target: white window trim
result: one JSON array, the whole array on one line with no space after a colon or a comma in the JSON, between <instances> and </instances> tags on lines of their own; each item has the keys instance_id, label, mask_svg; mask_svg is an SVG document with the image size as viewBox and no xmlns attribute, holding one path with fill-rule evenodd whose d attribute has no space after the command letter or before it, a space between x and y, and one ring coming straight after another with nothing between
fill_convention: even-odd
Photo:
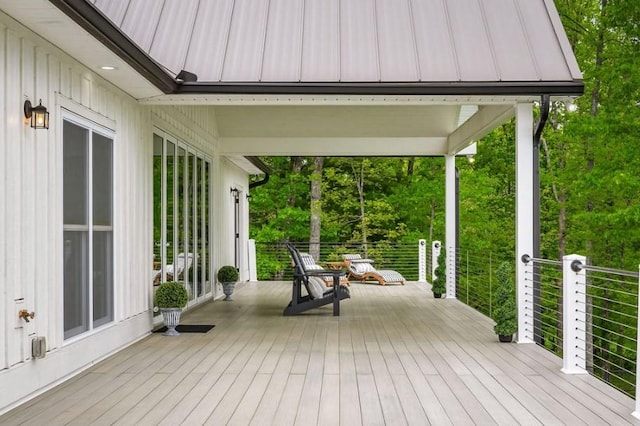
<instances>
[{"instance_id":1,"label":"white window trim","mask_svg":"<svg viewBox=\"0 0 640 426\"><path fill-rule=\"evenodd\" d=\"M64 239L63 235L66 230L88 231L92 229L104 231L108 230L112 231L112 243L114 248L113 257L112 274L116 278L118 266L115 247L117 247L117 236L115 231L118 219L115 193L116 183L117 157L116 152L117 140L115 128L115 122L56 92L56 104L57 116L60 117L57 134L59 142L59 159L60 169L59 174L60 190L59 195L60 203L59 212L61 224L60 229L60 242ZM92 207L93 203L89 203L88 215L90 219L90 223L86 225L64 225L64 218L63 190L62 183L64 179L63 156L64 141L63 136L63 125L65 121L78 125L112 140L113 147L112 154L112 226L95 226L91 229ZM110 322L94 327L93 322L93 303L89 304L89 316L92 326L84 332L65 339L64 320L64 265L60 261L59 270L60 282L58 292L58 312L59 323L57 329L59 341L63 347L91 336L103 329L113 327L117 322L118 302L116 281L115 278L112 287L113 295L113 318ZM88 185L92 201L92 174L89 179ZM92 232L88 232L88 244L93 244ZM92 156L92 145L90 145L88 155L90 159ZM91 268L93 260L89 259L89 268Z\"/></svg>"}]
</instances>

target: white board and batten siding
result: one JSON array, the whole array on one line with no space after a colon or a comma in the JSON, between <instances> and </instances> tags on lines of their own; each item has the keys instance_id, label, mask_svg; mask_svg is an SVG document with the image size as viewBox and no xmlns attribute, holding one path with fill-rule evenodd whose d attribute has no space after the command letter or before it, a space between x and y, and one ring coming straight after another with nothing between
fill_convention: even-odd
<instances>
[{"instance_id":1,"label":"white board and batten siding","mask_svg":"<svg viewBox=\"0 0 640 426\"><path fill-rule=\"evenodd\" d=\"M154 126L164 121L181 130L181 137L214 160L214 172L218 169L215 151L215 117L210 109L189 107L157 108L139 105L136 100L104 80L61 51L0 12L0 80L0 181L0 260L0 382L6 391L0 392L0 413L72 375L119 349L145 336L152 327L150 274L152 263L152 188L152 135ZM114 211L114 322L64 342L63 323L63 172L62 117L67 111L114 131ZM34 130L24 120L23 105L26 98L36 106L41 98L50 113L50 129ZM31 356L31 338L43 335L47 341L47 353L44 359L33 360ZM18 322L18 310L22 308L35 312L35 319L26 324Z\"/></svg>"}]
</instances>

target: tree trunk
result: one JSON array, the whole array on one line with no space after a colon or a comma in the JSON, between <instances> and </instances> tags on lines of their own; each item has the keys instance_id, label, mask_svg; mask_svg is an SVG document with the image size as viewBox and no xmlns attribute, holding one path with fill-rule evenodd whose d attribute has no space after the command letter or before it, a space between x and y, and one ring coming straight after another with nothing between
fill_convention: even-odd
<instances>
[{"instance_id":1,"label":"tree trunk","mask_svg":"<svg viewBox=\"0 0 640 426\"><path fill-rule=\"evenodd\" d=\"M321 189L324 157L313 157L313 172L311 176L311 192L310 209L311 213L310 222L310 242L309 251L313 258L317 261L320 259L320 245L321 223L322 204L321 199Z\"/></svg>"},{"instance_id":2,"label":"tree trunk","mask_svg":"<svg viewBox=\"0 0 640 426\"><path fill-rule=\"evenodd\" d=\"M365 257L367 257L367 229L365 208L364 193L364 176L365 162L364 158L361 158L360 169L358 172L353 161L351 162L354 179L358 191L360 210L361 236L361 240Z\"/></svg>"},{"instance_id":3,"label":"tree trunk","mask_svg":"<svg viewBox=\"0 0 640 426\"><path fill-rule=\"evenodd\" d=\"M297 178L302 169L304 162L304 157L296 156L291 156L291 169L290 180L292 184L290 186L290 191L287 200L287 205L292 208L295 204L296 198L295 189L295 185L293 185L293 180Z\"/></svg>"}]
</instances>

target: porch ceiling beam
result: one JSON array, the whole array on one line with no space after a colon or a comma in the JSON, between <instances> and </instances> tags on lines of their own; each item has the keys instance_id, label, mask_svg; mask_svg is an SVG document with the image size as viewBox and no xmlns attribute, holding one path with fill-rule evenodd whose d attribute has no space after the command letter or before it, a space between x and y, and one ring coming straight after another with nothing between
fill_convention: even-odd
<instances>
[{"instance_id":1,"label":"porch ceiling beam","mask_svg":"<svg viewBox=\"0 0 640 426\"><path fill-rule=\"evenodd\" d=\"M449 135L447 142L447 155L454 155L498 126L514 116L514 105L486 105L479 108L477 112L462 125Z\"/></svg>"},{"instance_id":2,"label":"porch ceiling beam","mask_svg":"<svg viewBox=\"0 0 640 426\"><path fill-rule=\"evenodd\" d=\"M399 138L377 138L365 137L361 138L327 137L315 137L311 138L299 137L288 137L284 138L274 137L224 137L219 139L220 155L229 155L274 156L290 156L294 155L303 156L430 156L443 155L447 146L445 137Z\"/></svg>"},{"instance_id":3,"label":"porch ceiling beam","mask_svg":"<svg viewBox=\"0 0 640 426\"><path fill-rule=\"evenodd\" d=\"M345 95L341 94L321 95L298 94L294 95L270 94L172 94L168 95L160 95L138 100L141 105L187 105L210 106L262 106L285 105L305 106L328 105L346 105L381 106L398 105L402 106L447 105L470 105L481 104L485 105L500 104L514 104L518 102L533 102L539 100L539 95L515 96L496 95L426 96L407 95L403 96L363 95ZM570 97L560 97L559 99L574 99Z\"/></svg>"}]
</instances>

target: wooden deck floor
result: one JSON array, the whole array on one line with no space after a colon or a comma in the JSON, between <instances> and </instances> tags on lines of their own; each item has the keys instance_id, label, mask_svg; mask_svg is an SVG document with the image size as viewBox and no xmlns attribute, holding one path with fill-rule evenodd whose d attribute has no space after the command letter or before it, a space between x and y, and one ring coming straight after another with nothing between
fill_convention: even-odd
<instances>
[{"instance_id":1,"label":"wooden deck floor","mask_svg":"<svg viewBox=\"0 0 640 426\"><path fill-rule=\"evenodd\" d=\"M50 391L0 417L0 424L147 425L163 424L306 425L446 424L465 425L640 424L631 415L635 402L590 376L566 376L560 372L561 360L535 345L498 344L490 320L455 300L435 300L424 284L410 283L404 286L382 286L356 283L351 286L352 298L342 303L342 317L333 317L329 306L293 318L280 315L290 296L290 283L261 282L244 284L236 289L235 302L211 302L183 316L183 323L217 325L208 334L183 334L173 338L155 333Z\"/></svg>"}]
</instances>

